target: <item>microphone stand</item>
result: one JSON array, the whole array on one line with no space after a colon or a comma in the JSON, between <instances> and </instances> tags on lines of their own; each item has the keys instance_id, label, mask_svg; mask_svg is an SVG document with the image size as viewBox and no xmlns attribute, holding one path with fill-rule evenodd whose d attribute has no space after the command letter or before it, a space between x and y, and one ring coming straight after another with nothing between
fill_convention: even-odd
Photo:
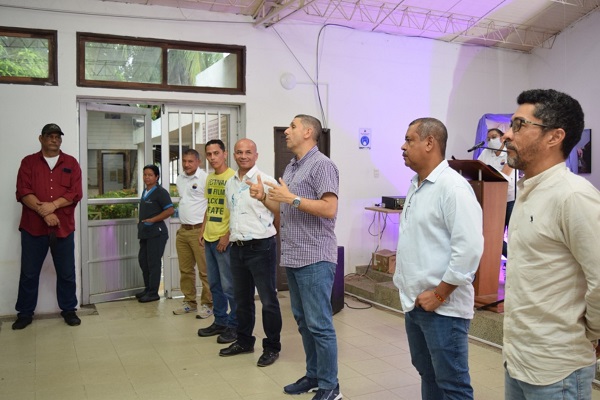
<instances>
[{"instance_id":1,"label":"microphone stand","mask_svg":"<svg viewBox=\"0 0 600 400\"><path fill-rule=\"evenodd\" d=\"M498 152L496 151L505 152L507 153L508 152L507 150L494 148L489 147L485 146L482 146L478 148L481 149L488 149Z\"/></svg>"}]
</instances>

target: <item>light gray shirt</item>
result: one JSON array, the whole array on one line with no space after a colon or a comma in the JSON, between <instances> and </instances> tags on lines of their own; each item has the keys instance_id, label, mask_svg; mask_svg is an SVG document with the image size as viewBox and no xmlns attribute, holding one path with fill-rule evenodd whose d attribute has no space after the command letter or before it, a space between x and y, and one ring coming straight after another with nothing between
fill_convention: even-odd
<instances>
[{"instance_id":1,"label":"light gray shirt","mask_svg":"<svg viewBox=\"0 0 600 400\"><path fill-rule=\"evenodd\" d=\"M424 291L435 289L441 281L458 287L435 312L442 315L469 319L473 318L474 290L472 283L483 251L482 210L469 183L448 165L445 159L436 167L418 187L418 176L413 177L400 218L399 238L397 250L396 269L393 279L394 283L400 290L400 298L403 310L407 312L414 308L416 297Z\"/></svg>"}]
</instances>

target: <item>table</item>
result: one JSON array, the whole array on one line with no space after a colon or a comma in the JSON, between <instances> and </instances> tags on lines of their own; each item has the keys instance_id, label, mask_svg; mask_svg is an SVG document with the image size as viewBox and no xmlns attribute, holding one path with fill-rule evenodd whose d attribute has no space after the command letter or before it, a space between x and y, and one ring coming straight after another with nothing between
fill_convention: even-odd
<instances>
[{"instance_id":1,"label":"table","mask_svg":"<svg viewBox=\"0 0 600 400\"><path fill-rule=\"evenodd\" d=\"M378 241L378 249L380 248L381 236L381 221L386 218L386 214L400 214L402 211L402 209L390 209L382 207L374 206L365 207L365 210L374 211L377 215L377 227L378 235L377 233Z\"/></svg>"}]
</instances>

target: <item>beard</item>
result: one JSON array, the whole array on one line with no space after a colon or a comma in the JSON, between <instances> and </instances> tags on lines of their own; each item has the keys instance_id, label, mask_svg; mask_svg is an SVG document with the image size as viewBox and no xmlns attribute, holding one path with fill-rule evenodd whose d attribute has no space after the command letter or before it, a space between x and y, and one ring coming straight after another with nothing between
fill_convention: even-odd
<instances>
[{"instance_id":1,"label":"beard","mask_svg":"<svg viewBox=\"0 0 600 400\"><path fill-rule=\"evenodd\" d=\"M541 150L541 145L539 141L536 141L518 150L511 146L505 147L510 151L507 155L507 162L510 167L514 169L523 171L527 170L531 162L531 160L535 160L536 154L539 154Z\"/></svg>"}]
</instances>

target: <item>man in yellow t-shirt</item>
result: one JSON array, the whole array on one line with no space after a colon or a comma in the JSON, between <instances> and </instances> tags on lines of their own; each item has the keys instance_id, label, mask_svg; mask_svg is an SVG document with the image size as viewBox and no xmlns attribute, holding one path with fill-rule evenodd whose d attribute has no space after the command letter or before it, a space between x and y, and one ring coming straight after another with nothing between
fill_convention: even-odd
<instances>
[{"instance_id":1,"label":"man in yellow t-shirt","mask_svg":"<svg viewBox=\"0 0 600 400\"><path fill-rule=\"evenodd\" d=\"M218 335L217 343L231 343L237 340L237 330L236 304L234 298L233 283L230 266L229 225L229 212L225 200L225 182L234 175L235 171L227 166L227 154L224 143L220 140L216 139L207 142L205 146L206 158L214 170L207 178L205 193L208 202L200 239L200 243L205 249L208 279L213 299L214 322L208 327L198 330L198 336L205 337Z\"/></svg>"}]
</instances>

